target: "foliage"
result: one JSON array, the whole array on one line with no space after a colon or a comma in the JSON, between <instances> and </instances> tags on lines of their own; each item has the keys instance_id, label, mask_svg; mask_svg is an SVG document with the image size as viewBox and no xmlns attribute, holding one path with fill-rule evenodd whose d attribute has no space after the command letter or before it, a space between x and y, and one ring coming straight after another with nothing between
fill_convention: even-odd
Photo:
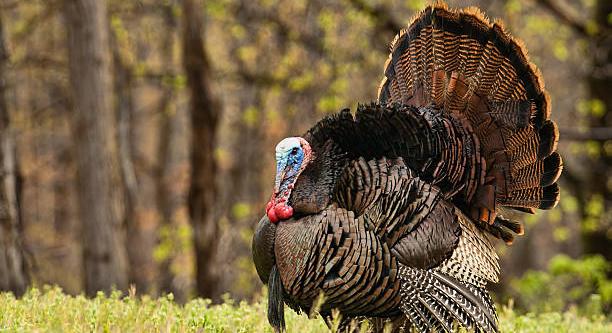
<instances>
[{"instance_id":1,"label":"foliage","mask_svg":"<svg viewBox=\"0 0 612 333\"><path fill-rule=\"evenodd\" d=\"M222 114L216 151L219 194L213 210L219 214L220 244L213 268L222 278L217 285L218 294L228 291L238 299L251 298L261 286L250 253L252 232L272 189L274 166L274 145L284 137L301 134L325 114L374 100L396 24L404 27L412 16L433 0L330 0L216 0L198 1L205 24L205 49L211 61L213 90L221 100ZM111 49L126 67L133 111L117 126L128 130L129 165L133 164L139 202L125 202L136 214L127 224L134 228L125 247L135 254L153 254L148 266L129 265L130 275L141 274L148 279L137 288L155 293L174 291L176 299L186 299L193 291L195 273L193 239L188 212L190 121L187 114L187 78L182 66L181 37L184 17L179 0L107 1ZM588 138L591 128L609 127L611 108L605 94L594 95L589 92L589 76L609 73L606 66L595 68L593 62L606 56L605 50L593 49L593 39L577 33L562 17L574 17L592 31L597 4L605 0L552 1L492 0L446 0L450 7L478 6L492 19L500 18L511 33L524 41L530 56L542 72L551 98L552 114L562 133L558 148L564 160L561 206L547 213L528 216L528 230L520 242L526 251L509 247L501 257L505 278L510 278L528 268L540 268L554 253L607 253L612 227L612 205L603 184L612 189L612 177L607 177L612 141L571 139L566 133ZM31 271L32 280L60 285L72 294L82 291L82 232L76 187L75 143L79 143L73 117L62 1L5 1L2 14L9 65L0 81L6 82L8 107L22 178L21 200L24 244L37 268ZM559 280L551 273L535 274L530 283L535 291L548 280ZM559 310L569 303L594 304L587 293L578 302L559 297ZM560 18L541 4L562 2ZM517 286L518 305L542 299L522 297ZM583 236L597 233L604 236L585 241ZM507 284L498 287L505 292Z\"/></svg>"},{"instance_id":2,"label":"foliage","mask_svg":"<svg viewBox=\"0 0 612 333\"><path fill-rule=\"evenodd\" d=\"M125 331L143 332L152 331L177 332L272 332L267 322L265 302L260 301L250 304L246 302L234 303L229 297L221 305L212 305L209 300L197 299L181 305L174 302L172 295L155 299L148 297L124 296L117 292L108 297L100 293L95 299L88 299L83 296L72 296L64 294L59 287L44 287L43 290L31 289L21 299L17 299L10 293L0 293L0 330L10 332L44 331L59 332L109 332ZM580 316L575 312L531 314L519 316L509 307L503 307L500 313L500 321L502 332L608 332L612 330L612 324L601 317L588 319ZM322 319L310 320L304 315L298 315L290 310L286 310L287 326L289 332L329 332Z\"/></svg>"},{"instance_id":3,"label":"foliage","mask_svg":"<svg viewBox=\"0 0 612 333\"><path fill-rule=\"evenodd\" d=\"M513 281L512 286L517 301L520 306L530 311L562 311L575 306L581 314L592 316L597 315L610 311L612 303L612 280L609 276L612 272L612 264L599 255L586 257L581 259L572 259L564 255L558 255L551 260L547 271L529 271L520 278Z\"/></svg>"}]
</instances>

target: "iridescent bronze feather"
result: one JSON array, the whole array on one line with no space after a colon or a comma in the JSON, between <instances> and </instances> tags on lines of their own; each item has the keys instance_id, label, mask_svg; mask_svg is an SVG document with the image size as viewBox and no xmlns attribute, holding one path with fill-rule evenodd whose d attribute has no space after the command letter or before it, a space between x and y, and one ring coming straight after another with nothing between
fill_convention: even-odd
<instances>
[{"instance_id":1,"label":"iridescent bronze feather","mask_svg":"<svg viewBox=\"0 0 612 333\"><path fill-rule=\"evenodd\" d=\"M521 44L507 34L498 22L491 24L477 9L453 10L438 4L426 8L393 42L376 103L359 106L354 115L347 109L322 119L296 142L293 153L299 153L300 146L310 153L306 165L291 165L303 171L294 182L286 183L287 192L274 194L275 202L291 208L292 216L272 223L265 216L258 225L253 242L254 261L262 281L272 285L269 318L276 329L283 331L282 306L286 302L292 309L309 311L321 292L326 298L319 311L327 317L335 307L342 313L345 325L352 318L372 318L376 322L387 319L402 323L402 317L418 331L453 331L460 326L483 332L497 331L497 318L494 305L485 288L499 279L498 259L489 235L510 243L524 231L522 224L506 218L508 209L530 212L554 207L560 198L557 181L562 169L562 159L556 151L559 130L550 118L549 100L537 70L528 60Z\"/></svg>"}]
</instances>

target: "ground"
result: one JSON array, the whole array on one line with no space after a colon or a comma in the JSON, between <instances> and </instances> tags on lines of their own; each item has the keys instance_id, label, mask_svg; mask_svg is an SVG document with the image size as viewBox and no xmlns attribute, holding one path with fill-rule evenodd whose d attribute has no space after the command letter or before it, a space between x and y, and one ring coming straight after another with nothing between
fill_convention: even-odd
<instances>
[{"instance_id":1,"label":"ground","mask_svg":"<svg viewBox=\"0 0 612 333\"><path fill-rule=\"evenodd\" d=\"M267 322L265 302L248 303L244 302L236 303L228 298L222 305L212 305L209 300L196 299L184 305L175 304L171 295L155 299L148 297L123 296L118 291L109 297L100 294L91 300L83 296L72 296L64 294L58 287L45 287L41 289L31 289L22 298L17 299L10 293L0 293L0 332L187 332L273 332ZM548 313L520 315L507 306L500 306L500 323L502 332L612 332L612 323L609 318L599 316L592 318L582 317L571 311L564 313ZM298 315L287 309L286 314L288 332L329 332L321 318L309 319L304 315Z\"/></svg>"}]
</instances>

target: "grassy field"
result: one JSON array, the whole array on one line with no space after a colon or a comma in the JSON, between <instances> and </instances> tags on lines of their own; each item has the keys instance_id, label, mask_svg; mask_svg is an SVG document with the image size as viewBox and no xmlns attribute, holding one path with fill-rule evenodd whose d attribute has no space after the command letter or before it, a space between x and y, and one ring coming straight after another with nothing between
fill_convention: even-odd
<instances>
[{"instance_id":1,"label":"grassy field","mask_svg":"<svg viewBox=\"0 0 612 333\"><path fill-rule=\"evenodd\" d=\"M174 303L171 296L154 299L147 297L123 297L117 293L108 298L101 294L92 300L82 296L69 296L61 292L60 288L45 288L42 290L32 289L19 300L9 293L0 293L0 332L149 332L153 331L170 332L272 332L267 322L265 301L252 304L244 302L237 304L229 300L221 305L211 305L209 301L198 299L181 306ZM602 316L595 318L587 318L581 317L572 312L519 315L506 307L500 310L501 332L612 332L612 322ZM286 316L289 332L329 332L321 318L310 320L304 315L298 315L287 309Z\"/></svg>"}]
</instances>

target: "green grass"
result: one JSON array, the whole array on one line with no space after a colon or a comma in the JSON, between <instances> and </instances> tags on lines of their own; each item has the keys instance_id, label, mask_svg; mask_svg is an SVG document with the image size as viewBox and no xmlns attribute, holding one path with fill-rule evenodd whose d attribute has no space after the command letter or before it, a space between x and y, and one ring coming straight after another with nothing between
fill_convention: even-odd
<instances>
[{"instance_id":1,"label":"green grass","mask_svg":"<svg viewBox=\"0 0 612 333\"><path fill-rule=\"evenodd\" d=\"M267 322L265 301L252 304L245 302L235 303L229 299L223 305L211 305L208 300L196 299L184 305L175 304L171 296L154 299L147 297L124 297L118 292L109 297L100 294L95 299L89 299L83 296L70 296L65 294L58 288L47 287L42 290L32 289L19 299L8 293L0 293L0 332L149 332L153 331L170 332L272 332ZM506 307L499 312L502 332L612 332L612 323L601 316L594 318L581 317L572 312L519 315ZM288 332L329 332L321 319L310 320L304 315L298 315L287 309L286 315Z\"/></svg>"}]
</instances>

